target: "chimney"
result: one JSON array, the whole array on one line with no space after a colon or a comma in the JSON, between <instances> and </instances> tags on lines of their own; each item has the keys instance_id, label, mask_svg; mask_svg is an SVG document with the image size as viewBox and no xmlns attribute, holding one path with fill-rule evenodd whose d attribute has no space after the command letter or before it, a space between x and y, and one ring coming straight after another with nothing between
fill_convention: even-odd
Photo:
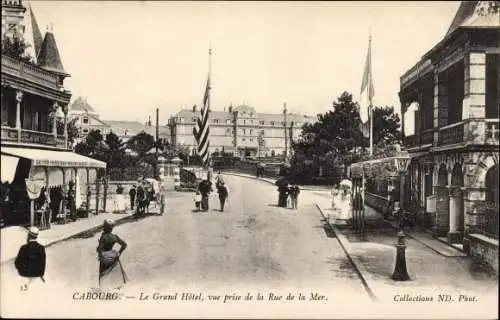
<instances>
[{"instance_id":1,"label":"chimney","mask_svg":"<svg viewBox=\"0 0 500 320\"><path fill-rule=\"evenodd\" d=\"M196 111L197 106L195 105L193 105L192 110L193 112L197 112Z\"/></svg>"}]
</instances>

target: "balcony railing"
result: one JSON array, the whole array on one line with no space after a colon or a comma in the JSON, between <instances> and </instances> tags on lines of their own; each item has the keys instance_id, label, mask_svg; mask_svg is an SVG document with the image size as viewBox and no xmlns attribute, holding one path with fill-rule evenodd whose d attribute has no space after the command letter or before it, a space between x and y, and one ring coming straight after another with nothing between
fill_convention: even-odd
<instances>
[{"instance_id":1,"label":"balcony railing","mask_svg":"<svg viewBox=\"0 0 500 320\"><path fill-rule=\"evenodd\" d=\"M434 135L433 137L434 129L426 129L419 135L418 133L413 135L409 136L406 137L405 144L407 148L412 148L420 146L428 145L433 143Z\"/></svg>"},{"instance_id":2,"label":"balcony railing","mask_svg":"<svg viewBox=\"0 0 500 320\"><path fill-rule=\"evenodd\" d=\"M2 142L18 142L24 144L38 144L58 147L59 148L66 148L65 144L65 140L63 136L58 136L56 139L52 133L22 129L20 138L19 133L17 129L9 127L1 126L1 138Z\"/></svg>"},{"instance_id":3,"label":"balcony railing","mask_svg":"<svg viewBox=\"0 0 500 320\"><path fill-rule=\"evenodd\" d=\"M499 145L499 119L467 119L460 122L443 127L439 129L438 146L443 146L467 142L477 144L486 144Z\"/></svg>"},{"instance_id":4,"label":"balcony railing","mask_svg":"<svg viewBox=\"0 0 500 320\"><path fill-rule=\"evenodd\" d=\"M464 140L464 131L465 121L460 122L456 123L443 127L439 129L438 142L438 146L446 145L450 145L463 142Z\"/></svg>"},{"instance_id":5,"label":"balcony railing","mask_svg":"<svg viewBox=\"0 0 500 320\"><path fill-rule=\"evenodd\" d=\"M58 76L52 73L45 70L40 67L33 64L15 59L5 55L1 56L2 73L10 75L30 81L51 89L59 90L60 88L58 84Z\"/></svg>"}]
</instances>

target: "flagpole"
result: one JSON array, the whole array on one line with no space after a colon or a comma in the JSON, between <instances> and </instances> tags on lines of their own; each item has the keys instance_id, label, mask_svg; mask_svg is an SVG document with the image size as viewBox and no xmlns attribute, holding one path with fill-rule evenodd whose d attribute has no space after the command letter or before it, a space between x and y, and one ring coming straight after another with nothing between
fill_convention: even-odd
<instances>
[{"instance_id":1,"label":"flagpole","mask_svg":"<svg viewBox=\"0 0 500 320\"><path fill-rule=\"evenodd\" d=\"M212 56L212 51L211 40L209 43L209 51L208 72L208 80L209 78L208 85L207 100L208 116L209 116L211 109L211 82ZM212 163L211 154L209 149L209 147L207 151L208 153L207 170L211 173L211 161Z\"/></svg>"},{"instance_id":2,"label":"flagpole","mask_svg":"<svg viewBox=\"0 0 500 320\"><path fill-rule=\"evenodd\" d=\"M373 81L372 76L372 62L370 61L370 69L368 87L369 105L369 109L370 129L370 145L369 154L371 158L373 155L373 111L372 94L370 93L372 81ZM371 50L371 42L372 38L371 33L371 29L370 27L369 34L369 44L370 52ZM370 53L370 59L371 61L371 52Z\"/></svg>"}]
</instances>

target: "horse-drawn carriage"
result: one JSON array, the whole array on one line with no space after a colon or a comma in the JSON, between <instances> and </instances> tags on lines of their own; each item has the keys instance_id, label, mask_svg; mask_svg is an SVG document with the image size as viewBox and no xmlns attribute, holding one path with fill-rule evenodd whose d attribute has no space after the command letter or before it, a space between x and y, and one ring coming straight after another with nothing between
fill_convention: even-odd
<instances>
[{"instance_id":1,"label":"horse-drawn carriage","mask_svg":"<svg viewBox=\"0 0 500 320\"><path fill-rule=\"evenodd\" d=\"M152 178L147 178L143 180L142 184L144 192L142 198L138 193L137 204L137 212L139 216L144 215L149 212L149 208L152 202L156 210L159 202L159 198L160 182Z\"/></svg>"}]
</instances>

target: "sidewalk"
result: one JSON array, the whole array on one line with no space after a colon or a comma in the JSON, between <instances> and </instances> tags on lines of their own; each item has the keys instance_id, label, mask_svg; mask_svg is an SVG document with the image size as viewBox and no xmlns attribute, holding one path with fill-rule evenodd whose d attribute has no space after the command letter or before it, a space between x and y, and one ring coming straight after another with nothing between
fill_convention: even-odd
<instances>
[{"instance_id":1,"label":"sidewalk","mask_svg":"<svg viewBox=\"0 0 500 320\"><path fill-rule=\"evenodd\" d=\"M108 218L114 219L117 223L131 216L133 211L129 211L126 213L100 213L97 215L92 214L87 218L81 218L73 222L70 222L66 224L60 224L52 223L51 228L46 230L40 231L39 242L46 247L68 239L83 233L95 231L101 228L103 221ZM1 251L0 264L3 264L16 258L20 246L26 243L27 232L26 228L18 226L10 226L0 229Z\"/></svg>"},{"instance_id":2,"label":"sidewalk","mask_svg":"<svg viewBox=\"0 0 500 320\"><path fill-rule=\"evenodd\" d=\"M369 206L364 209L367 219L364 240L348 228L340 228L331 222L334 215L333 211L328 209L331 205L324 201L317 204L318 208L336 235L345 252L358 270L364 284L375 297L384 299L394 296L393 292L406 288L411 288L422 295L429 294L435 295L437 285L444 292L454 292L461 290L481 295L496 292L498 283L485 275L471 272L471 261L464 253L433 238L424 232L412 231L406 234L406 262L411 281L405 282L398 282L390 279L394 269L397 237L397 230L390 224L383 220L383 216Z\"/></svg>"}]
</instances>

